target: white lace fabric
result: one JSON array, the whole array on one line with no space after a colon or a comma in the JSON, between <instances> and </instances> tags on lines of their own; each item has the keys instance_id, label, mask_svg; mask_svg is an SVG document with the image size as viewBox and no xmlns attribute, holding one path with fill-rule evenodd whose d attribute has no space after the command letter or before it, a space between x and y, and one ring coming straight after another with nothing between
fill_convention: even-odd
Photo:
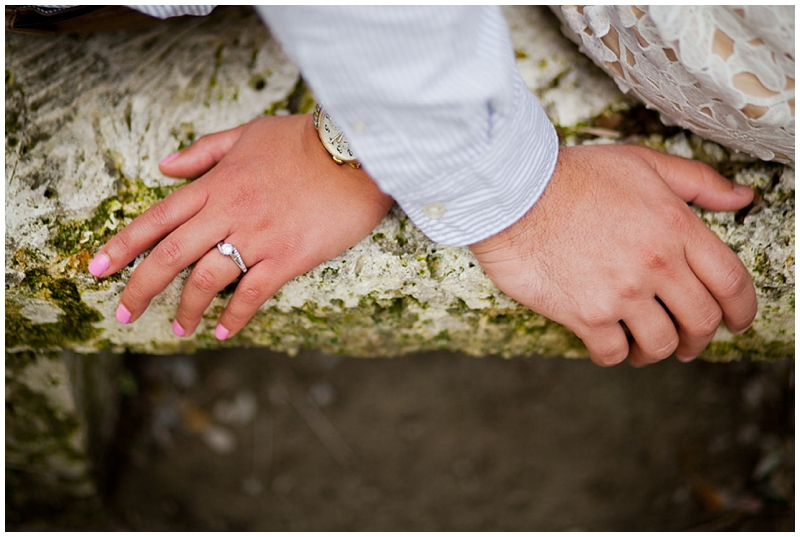
<instances>
[{"instance_id":1,"label":"white lace fabric","mask_svg":"<svg viewBox=\"0 0 800 537\"><path fill-rule=\"evenodd\" d=\"M794 6L660 6L564 6L552 7L563 23L562 30L600 67L610 74L623 92L631 92L651 108L657 108L666 124L676 124L706 138L764 160L771 160L794 165Z\"/></svg>"}]
</instances>

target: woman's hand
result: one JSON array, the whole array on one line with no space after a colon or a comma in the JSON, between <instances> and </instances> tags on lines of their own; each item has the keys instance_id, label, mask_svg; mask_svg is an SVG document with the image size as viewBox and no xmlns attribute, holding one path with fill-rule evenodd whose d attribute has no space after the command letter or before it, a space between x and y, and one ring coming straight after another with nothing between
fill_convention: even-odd
<instances>
[{"instance_id":1,"label":"woman's hand","mask_svg":"<svg viewBox=\"0 0 800 537\"><path fill-rule=\"evenodd\" d=\"M261 118L231 130L204 136L190 147L167 158L159 164L163 174L173 177L199 177L148 209L100 249L88 269L97 278L115 273L147 249L154 249L136 269L121 296L116 316L121 323L133 322L143 314L151 300L169 284L184 267L195 264L184 287L172 329L178 336L192 335L215 295L242 274L235 262L218 251L215 244L222 241L234 244L248 268L216 326L215 336L222 341L238 332L266 300L288 281L350 248L373 230L390 209L393 199L383 194L364 171L336 165L320 143L310 115Z\"/></svg>"},{"instance_id":2,"label":"woman's hand","mask_svg":"<svg viewBox=\"0 0 800 537\"><path fill-rule=\"evenodd\" d=\"M594 362L612 366L628 357L632 365L646 365L675 354L682 362L692 360L708 345L722 320L733 334L743 332L752 324L757 308L755 291L750 276L738 257L695 215L686 202L711 210L733 211L749 204L754 192L746 186L734 185L704 164L634 146L587 146L561 149L556 170L541 199L521 220L502 232L470 247L487 273L500 289L527 307L571 329L586 345ZM630 343L622 326L626 325L632 337Z\"/></svg>"}]
</instances>

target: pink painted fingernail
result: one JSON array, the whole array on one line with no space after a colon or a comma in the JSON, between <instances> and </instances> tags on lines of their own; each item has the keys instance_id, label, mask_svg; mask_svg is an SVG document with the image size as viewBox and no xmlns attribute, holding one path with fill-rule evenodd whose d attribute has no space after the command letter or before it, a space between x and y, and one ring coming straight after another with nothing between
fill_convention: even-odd
<instances>
[{"instance_id":1,"label":"pink painted fingernail","mask_svg":"<svg viewBox=\"0 0 800 537\"><path fill-rule=\"evenodd\" d=\"M99 253L101 254L96 255L88 265L88 269L91 274L96 277L100 277L108 268L110 264L110 259L108 255L104 253Z\"/></svg>"},{"instance_id":2,"label":"pink painted fingernail","mask_svg":"<svg viewBox=\"0 0 800 537\"><path fill-rule=\"evenodd\" d=\"M751 193L752 189L745 185L739 184L734 184L733 187L733 192L738 195L743 195Z\"/></svg>"},{"instance_id":3,"label":"pink painted fingernail","mask_svg":"<svg viewBox=\"0 0 800 537\"><path fill-rule=\"evenodd\" d=\"M116 311L116 318L120 323L124 324L128 324L131 320L132 316L131 314L124 305L120 304Z\"/></svg>"},{"instance_id":4,"label":"pink painted fingernail","mask_svg":"<svg viewBox=\"0 0 800 537\"><path fill-rule=\"evenodd\" d=\"M219 324L218 324L215 329L215 336L218 340L222 341L226 339L230 333L228 329L226 329L223 325Z\"/></svg>"},{"instance_id":5,"label":"pink painted fingernail","mask_svg":"<svg viewBox=\"0 0 800 537\"><path fill-rule=\"evenodd\" d=\"M177 320L174 320L173 324L172 325L172 330L174 334L180 337L182 337L185 335L185 331L181 325L179 324Z\"/></svg>"},{"instance_id":6,"label":"pink painted fingernail","mask_svg":"<svg viewBox=\"0 0 800 537\"><path fill-rule=\"evenodd\" d=\"M160 161L159 165L164 165L170 162L176 158L180 155L180 151L172 154Z\"/></svg>"}]
</instances>

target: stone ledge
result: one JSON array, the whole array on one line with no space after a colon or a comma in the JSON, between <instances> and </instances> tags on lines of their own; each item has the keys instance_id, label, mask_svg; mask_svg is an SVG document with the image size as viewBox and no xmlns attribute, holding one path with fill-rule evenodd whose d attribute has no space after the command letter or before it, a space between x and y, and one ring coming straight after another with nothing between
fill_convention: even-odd
<instances>
[{"instance_id":1,"label":"stone ledge","mask_svg":"<svg viewBox=\"0 0 800 537\"><path fill-rule=\"evenodd\" d=\"M159 354L229 346L261 346L292 353L304 347L357 356L386 356L444 348L469 354L587 356L581 342L566 329L521 307L493 287L467 249L443 247L429 242L397 208L360 245L287 284L235 338L220 344L212 335L215 321L227 300L224 292L216 298L194 338L178 339L170 332L171 320L188 270L181 274L134 325L122 326L113 319L118 297L134 267L99 283L85 271L93 252L129 221L182 183L159 175L157 161L202 135L235 126L260 115L308 111L311 100L293 66L250 10L221 8L208 18L173 20L145 32L85 37L6 36L6 340L7 351L67 349L89 354L99 349ZM555 122L565 144L631 142L706 161L737 181L755 186L762 198L746 215L698 213L721 238L739 254L756 282L760 313L751 331L733 337L722 328L702 358L717 361L781 358L794 355L794 170L757 161L675 129L651 130L618 139L598 137L592 128L597 118L630 114L634 105L559 32L557 19L543 7L506 7L522 75Z\"/></svg>"}]
</instances>

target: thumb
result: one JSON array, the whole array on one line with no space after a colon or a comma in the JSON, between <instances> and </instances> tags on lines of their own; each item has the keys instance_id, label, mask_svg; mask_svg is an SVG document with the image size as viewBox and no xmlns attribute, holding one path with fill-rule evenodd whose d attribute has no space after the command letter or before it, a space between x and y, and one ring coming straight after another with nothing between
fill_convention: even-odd
<instances>
[{"instance_id":1,"label":"thumb","mask_svg":"<svg viewBox=\"0 0 800 537\"><path fill-rule=\"evenodd\" d=\"M226 155L239 139L246 125L242 125L233 129L203 136L190 146L163 159L159 164L160 171L165 175L170 177L195 178L205 173L215 166Z\"/></svg>"},{"instance_id":2,"label":"thumb","mask_svg":"<svg viewBox=\"0 0 800 537\"><path fill-rule=\"evenodd\" d=\"M684 201L705 209L717 211L731 211L740 209L751 203L755 192L749 187L733 183L718 173L711 167L703 163L683 158L648 150L643 156L659 174L671 190Z\"/></svg>"}]
</instances>

